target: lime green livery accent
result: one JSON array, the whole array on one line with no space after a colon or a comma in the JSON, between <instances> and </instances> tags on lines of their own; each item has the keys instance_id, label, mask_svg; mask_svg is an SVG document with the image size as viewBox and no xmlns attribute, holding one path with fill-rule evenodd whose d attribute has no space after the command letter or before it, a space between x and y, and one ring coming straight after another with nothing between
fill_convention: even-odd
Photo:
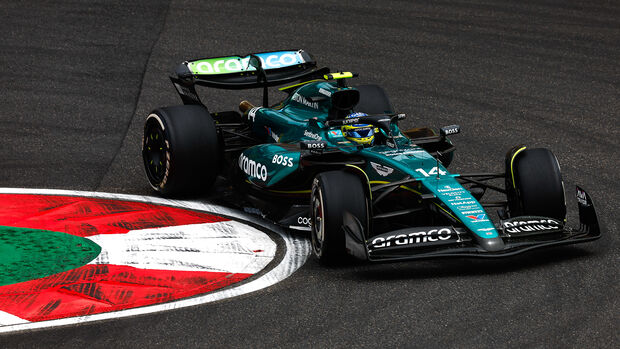
<instances>
[{"instance_id":1,"label":"lime green livery accent","mask_svg":"<svg viewBox=\"0 0 620 349\"><path fill-rule=\"evenodd\" d=\"M334 80L346 78L354 78L353 73L349 72L336 72L338 73L333 73L324 75L324 79L327 80Z\"/></svg>"},{"instance_id":2,"label":"lime green livery accent","mask_svg":"<svg viewBox=\"0 0 620 349\"><path fill-rule=\"evenodd\" d=\"M369 194L369 198L372 202L372 189L370 184L371 184L370 180L367 174L364 170L357 166L350 164L345 165L348 167L354 168L360 171L363 173L366 179L366 183L368 184Z\"/></svg>"},{"instance_id":3,"label":"lime green livery accent","mask_svg":"<svg viewBox=\"0 0 620 349\"><path fill-rule=\"evenodd\" d=\"M305 85L309 83L320 81L322 80L314 79L316 80L311 80L307 81L292 85L286 86L278 89L281 91L285 91Z\"/></svg>"},{"instance_id":4,"label":"lime green livery accent","mask_svg":"<svg viewBox=\"0 0 620 349\"><path fill-rule=\"evenodd\" d=\"M189 61L188 66L193 74L225 74L242 72L255 69L250 66L248 68L248 62L243 60L239 57L232 57L227 57L206 59L190 62Z\"/></svg>"},{"instance_id":5,"label":"lime green livery accent","mask_svg":"<svg viewBox=\"0 0 620 349\"><path fill-rule=\"evenodd\" d=\"M511 159L510 165L513 188L516 188L516 184L514 176L513 164L514 160L518 154L522 151L526 149L525 145L524 147L521 148L514 153Z\"/></svg>"}]
</instances>

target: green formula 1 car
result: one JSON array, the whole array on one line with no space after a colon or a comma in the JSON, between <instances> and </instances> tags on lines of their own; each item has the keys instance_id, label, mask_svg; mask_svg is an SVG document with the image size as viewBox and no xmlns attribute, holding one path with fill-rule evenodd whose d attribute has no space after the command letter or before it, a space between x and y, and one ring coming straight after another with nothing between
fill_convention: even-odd
<instances>
[{"instance_id":1,"label":"green formula 1 car","mask_svg":"<svg viewBox=\"0 0 620 349\"><path fill-rule=\"evenodd\" d=\"M142 153L147 177L152 188L165 196L212 191L217 178L217 189L225 188L223 198L234 205L290 229L310 231L314 254L323 262L335 263L347 254L363 260L387 261L450 256L503 257L538 248L591 241L600 237L600 229L591 199L583 189L576 187L580 229L567 228L564 187L556 157L547 149L518 146L509 150L505 159L505 172L458 174L447 171L455 149L448 137L461 131L458 125L442 127L438 134L430 128L400 129L398 123L406 116L395 112L384 90L376 85L348 87L346 82L357 74L320 68L307 52L299 50L261 53L186 61L179 65L171 79L185 105L156 109L146 117ZM237 111L210 112L197 93L196 86L224 89L263 89L262 107L242 100ZM276 104L269 104L269 87L285 86L278 89L287 96ZM482 199L486 191L498 191L506 199L492 202ZM499 214L495 223L489 218L489 207ZM503 179L504 185L491 183Z\"/></svg>"}]
</instances>

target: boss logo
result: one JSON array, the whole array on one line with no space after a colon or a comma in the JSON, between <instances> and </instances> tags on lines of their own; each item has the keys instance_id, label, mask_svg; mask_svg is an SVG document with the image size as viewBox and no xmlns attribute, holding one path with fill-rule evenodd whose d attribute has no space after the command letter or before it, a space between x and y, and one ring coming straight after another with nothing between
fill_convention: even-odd
<instances>
[{"instance_id":1,"label":"boss logo","mask_svg":"<svg viewBox=\"0 0 620 349\"><path fill-rule=\"evenodd\" d=\"M451 135L460 133L460 126L458 125L450 125L452 126L447 126L440 129L440 134L443 136Z\"/></svg>"},{"instance_id":2,"label":"boss logo","mask_svg":"<svg viewBox=\"0 0 620 349\"><path fill-rule=\"evenodd\" d=\"M300 145L301 149L311 149L309 150L316 149L324 149L327 147L327 143L324 141L304 141L306 142L301 142Z\"/></svg>"},{"instance_id":3,"label":"boss logo","mask_svg":"<svg viewBox=\"0 0 620 349\"><path fill-rule=\"evenodd\" d=\"M272 160L272 163L274 163L285 166L289 167L293 167L293 158L291 157L279 155L275 154Z\"/></svg>"}]
</instances>

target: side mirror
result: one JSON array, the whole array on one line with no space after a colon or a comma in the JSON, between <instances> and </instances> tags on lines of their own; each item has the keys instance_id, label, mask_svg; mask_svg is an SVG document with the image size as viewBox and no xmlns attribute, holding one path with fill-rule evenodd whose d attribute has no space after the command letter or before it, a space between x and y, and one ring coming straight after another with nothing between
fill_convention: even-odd
<instances>
[{"instance_id":1,"label":"side mirror","mask_svg":"<svg viewBox=\"0 0 620 349\"><path fill-rule=\"evenodd\" d=\"M445 137L449 135L452 135L460 133L460 126L458 125L449 125L451 126L446 126L441 128L440 131L440 135L441 137Z\"/></svg>"}]
</instances>

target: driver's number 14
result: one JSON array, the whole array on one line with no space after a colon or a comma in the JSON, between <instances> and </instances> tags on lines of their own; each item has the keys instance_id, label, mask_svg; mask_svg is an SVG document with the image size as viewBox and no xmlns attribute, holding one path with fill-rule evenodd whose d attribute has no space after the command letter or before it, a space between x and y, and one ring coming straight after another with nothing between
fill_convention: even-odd
<instances>
[{"instance_id":1,"label":"driver's number 14","mask_svg":"<svg viewBox=\"0 0 620 349\"><path fill-rule=\"evenodd\" d=\"M424 176L426 177L430 177L431 175L435 175L439 173L439 175L444 175L448 172L442 170L437 167L434 167L428 172L427 173L424 169L420 168L416 169L416 171L420 173Z\"/></svg>"}]
</instances>

